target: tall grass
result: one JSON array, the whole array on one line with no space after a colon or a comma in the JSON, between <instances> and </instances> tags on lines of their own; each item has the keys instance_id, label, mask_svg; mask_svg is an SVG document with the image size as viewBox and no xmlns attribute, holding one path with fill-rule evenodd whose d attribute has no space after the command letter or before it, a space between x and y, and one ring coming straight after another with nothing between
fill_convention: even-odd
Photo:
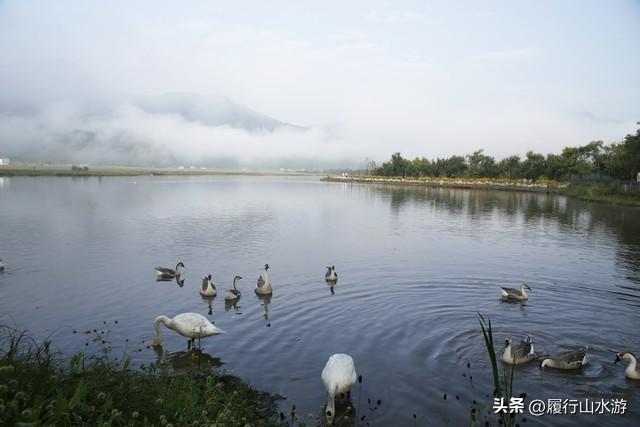
<instances>
[{"instance_id":1,"label":"tall grass","mask_svg":"<svg viewBox=\"0 0 640 427\"><path fill-rule=\"evenodd\" d=\"M277 418L276 406L270 395L257 391L234 377L221 374L209 367L204 366L196 370L180 373L171 370L168 362L162 361L142 370L131 370L129 358L115 362L106 352L95 355L78 354L70 359L64 359L52 350L49 342L37 343L25 333L6 326L0 326L0 425L49 425L62 426L81 425L104 426L212 426L277 426L282 424Z\"/></svg>"},{"instance_id":2,"label":"tall grass","mask_svg":"<svg viewBox=\"0 0 640 427\"><path fill-rule=\"evenodd\" d=\"M494 384L494 397L498 399L503 399L506 404L510 401L513 395L513 386L515 369L515 365L510 365L509 374L506 373L506 369L503 368L502 382L500 379L500 374L498 366L498 361L495 350L491 320L479 314L479 320L488 354L490 358ZM506 411L499 414L504 425L510 427L515 425L515 415Z\"/></svg>"}]
</instances>

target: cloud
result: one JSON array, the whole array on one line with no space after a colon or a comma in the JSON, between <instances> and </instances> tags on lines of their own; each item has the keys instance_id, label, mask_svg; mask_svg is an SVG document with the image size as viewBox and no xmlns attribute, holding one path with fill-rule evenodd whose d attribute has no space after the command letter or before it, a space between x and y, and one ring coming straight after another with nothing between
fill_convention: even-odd
<instances>
[{"instance_id":1,"label":"cloud","mask_svg":"<svg viewBox=\"0 0 640 427\"><path fill-rule=\"evenodd\" d=\"M582 36L590 24L583 19L582 26L564 24L581 18L574 14L543 22L544 13L534 7L525 16L500 7L490 19L480 19L471 7L431 4L426 12L408 3L369 12L369 3L327 1L310 6L283 7L261 4L200 2L186 8L172 1L158 7L152 2L121 3L117 7L100 2L23 2L0 2L0 154L53 160L88 158L85 162L118 160L164 162L183 161L262 165L298 158L325 164L358 164L366 157L384 161L392 152L433 157L467 153L479 148L498 157L527 150L558 151L564 146L581 144L592 139L615 140L635 128L635 122L607 123L586 120L575 111L594 111L600 116L626 119L634 114L640 93L635 73L637 58L636 27L621 21L618 34L604 32L594 39ZM145 108L132 100L171 93L220 94L263 115L311 128L303 133L280 128L269 134L222 126L199 113L194 121L176 111ZM512 49L502 49L504 40L514 40ZM603 14L622 9L600 7Z\"/></svg>"},{"instance_id":2,"label":"cloud","mask_svg":"<svg viewBox=\"0 0 640 427\"><path fill-rule=\"evenodd\" d=\"M471 55L470 59L477 62L510 60L517 59L530 58L541 54L543 52L539 49L535 48L521 48L517 49L503 50L497 51L493 51Z\"/></svg>"},{"instance_id":3,"label":"cloud","mask_svg":"<svg viewBox=\"0 0 640 427\"><path fill-rule=\"evenodd\" d=\"M424 13L410 10L387 10L383 11L375 10L366 15L367 21L390 24L404 24L411 21L421 20L426 16Z\"/></svg>"}]
</instances>

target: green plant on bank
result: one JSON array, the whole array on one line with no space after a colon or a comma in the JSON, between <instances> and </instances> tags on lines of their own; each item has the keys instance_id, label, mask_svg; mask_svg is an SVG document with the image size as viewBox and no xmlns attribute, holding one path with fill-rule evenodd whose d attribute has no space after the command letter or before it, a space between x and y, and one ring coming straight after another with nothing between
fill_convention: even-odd
<instances>
[{"instance_id":1,"label":"green plant on bank","mask_svg":"<svg viewBox=\"0 0 640 427\"><path fill-rule=\"evenodd\" d=\"M221 374L206 366L190 372L174 373L165 360L137 371L130 369L130 359L126 357L118 362L111 360L108 352L90 356L79 353L66 362L51 349L49 341L39 344L24 333L6 326L0 326L0 425L41 426L68 426L75 425L108 426L283 426L278 418L274 399L267 394L257 391L234 377Z\"/></svg>"},{"instance_id":2,"label":"green plant on bank","mask_svg":"<svg viewBox=\"0 0 640 427\"><path fill-rule=\"evenodd\" d=\"M619 191L616 186L606 185L597 185L575 185L569 186L563 189L562 193L568 196L588 201L620 204L632 206L640 206L640 194L636 194Z\"/></svg>"},{"instance_id":3,"label":"green plant on bank","mask_svg":"<svg viewBox=\"0 0 640 427\"><path fill-rule=\"evenodd\" d=\"M492 326L490 319L486 319L479 313L479 320L488 354L490 358L494 384L495 388L494 393L494 397L498 399L502 399L507 405L513 396L513 385L515 369L515 365L511 365L509 371L509 375L504 368L501 382L498 365L498 361L495 350ZM507 411L499 413L504 426L510 427L515 425L515 415Z\"/></svg>"}]
</instances>

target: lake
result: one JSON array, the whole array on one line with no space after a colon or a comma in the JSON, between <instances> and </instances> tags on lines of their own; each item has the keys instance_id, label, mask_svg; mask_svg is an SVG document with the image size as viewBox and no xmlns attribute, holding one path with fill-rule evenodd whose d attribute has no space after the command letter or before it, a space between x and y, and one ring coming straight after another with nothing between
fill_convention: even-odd
<instances>
[{"instance_id":1,"label":"lake","mask_svg":"<svg viewBox=\"0 0 640 427\"><path fill-rule=\"evenodd\" d=\"M587 203L555 195L513 192L397 187L320 182L318 177L145 177L97 178L0 178L0 254L8 268L0 276L0 322L29 330L37 339L51 338L56 348L68 354L85 349L86 329L108 330L114 355L127 348L137 364L153 362L158 356L148 345L154 335L153 318L192 310L207 316L228 333L203 340L202 350L222 364L222 368L263 390L286 396L279 406L287 414L294 403L300 418L318 414L327 397L319 377L328 356L341 351L352 355L364 383L354 388L353 403L377 425L414 426L413 413L418 425L468 425L473 399L484 412L491 410L493 389L490 366L478 321L478 312L491 318L501 354L505 337L533 336L537 352L552 353L580 344L590 345L588 365L579 372L540 370L537 361L516 369L515 393L527 393L527 399L627 399L627 415L525 416L528 425L640 425L640 381L624 380L624 366L612 364L616 356L609 349L640 352L640 209ZM154 265L173 267L180 260L186 265L184 286L155 280ZM499 286L519 287L524 281L532 287L528 303L501 302ZM259 299L252 291L265 262L275 291L271 300ZM243 294L236 306L225 305L222 294L236 273L245 278L238 283ZM198 294L202 276L211 273L220 293L210 304ZM186 350L186 339L166 330L163 351L178 354ZM340 277L334 289L324 282L325 266L333 264ZM383 402L371 415L367 399Z\"/></svg>"}]
</instances>

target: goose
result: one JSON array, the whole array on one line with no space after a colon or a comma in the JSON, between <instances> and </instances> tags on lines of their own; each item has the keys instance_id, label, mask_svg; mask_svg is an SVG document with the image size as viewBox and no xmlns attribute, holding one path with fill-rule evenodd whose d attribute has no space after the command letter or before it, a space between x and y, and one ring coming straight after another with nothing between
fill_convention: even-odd
<instances>
[{"instance_id":1,"label":"goose","mask_svg":"<svg viewBox=\"0 0 640 427\"><path fill-rule=\"evenodd\" d=\"M547 367L566 370L578 369L586 364L586 355L588 348L587 346L568 351L562 352L552 356L543 359L540 365L540 369Z\"/></svg>"},{"instance_id":2,"label":"goose","mask_svg":"<svg viewBox=\"0 0 640 427\"><path fill-rule=\"evenodd\" d=\"M532 290L526 283L522 285L520 290L512 288L501 288L501 295L503 299L513 299L522 301L528 299L528 295L524 289Z\"/></svg>"},{"instance_id":3,"label":"goose","mask_svg":"<svg viewBox=\"0 0 640 427\"><path fill-rule=\"evenodd\" d=\"M352 387L357 380L357 376L354 363L352 357L346 354L333 354L328 360L321 374L321 378L328 395L328 400L325 415L326 413L327 424L331 425L335 416L335 396L344 393L349 393Z\"/></svg>"},{"instance_id":4,"label":"goose","mask_svg":"<svg viewBox=\"0 0 640 427\"><path fill-rule=\"evenodd\" d=\"M628 360L629 363L625 371L625 376L630 379L640 380L640 369L637 365L637 358L633 353L629 352L623 352L617 353L615 363L624 360Z\"/></svg>"},{"instance_id":5,"label":"goose","mask_svg":"<svg viewBox=\"0 0 640 427\"><path fill-rule=\"evenodd\" d=\"M505 348L502 359L505 363L516 365L527 363L535 358L533 343L530 336L527 336L526 340L522 340L517 346L513 346L511 337L505 340Z\"/></svg>"},{"instance_id":6,"label":"goose","mask_svg":"<svg viewBox=\"0 0 640 427\"><path fill-rule=\"evenodd\" d=\"M338 280L338 276L335 270L335 266L331 265L333 266L327 266L327 271L325 275L325 277L326 281L331 282L335 282Z\"/></svg>"},{"instance_id":7,"label":"goose","mask_svg":"<svg viewBox=\"0 0 640 427\"><path fill-rule=\"evenodd\" d=\"M230 301L237 300L241 295L241 293L237 288L236 284L237 280L241 280L242 276L236 275L233 280L233 289L230 289L226 291L224 297L225 301Z\"/></svg>"},{"instance_id":8,"label":"goose","mask_svg":"<svg viewBox=\"0 0 640 427\"><path fill-rule=\"evenodd\" d=\"M180 276L182 272L182 269L186 267L184 265L182 262L178 262L175 268L176 269L172 269L163 267L155 267L158 276L164 278L174 278Z\"/></svg>"},{"instance_id":9,"label":"goose","mask_svg":"<svg viewBox=\"0 0 640 427\"><path fill-rule=\"evenodd\" d=\"M268 295L272 294L272 287L270 282L268 278L268 273L269 265L265 263L265 270L258 279L255 291L257 294Z\"/></svg>"},{"instance_id":10,"label":"goose","mask_svg":"<svg viewBox=\"0 0 640 427\"><path fill-rule=\"evenodd\" d=\"M154 321L154 326L156 333L153 342L153 346L160 346L162 342L163 336L160 326L162 323L168 328L189 339L188 344L189 349L195 340L214 335L225 333L225 331L215 326L206 318L200 314L187 312L179 314L172 318L162 315L157 316Z\"/></svg>"},{"instance_id":11,"label":"goose","mask_svg":"<svg viewBox=\"0 0 640 427\"><path fill-rule=\"evenodd\" d=\"M212 275L210 274L207 276L203 277L201 290L200 291L201 296L206 297L214 297L217 295L217 291L215 286L212 281Z\"/></svg>"}]
</instances>

